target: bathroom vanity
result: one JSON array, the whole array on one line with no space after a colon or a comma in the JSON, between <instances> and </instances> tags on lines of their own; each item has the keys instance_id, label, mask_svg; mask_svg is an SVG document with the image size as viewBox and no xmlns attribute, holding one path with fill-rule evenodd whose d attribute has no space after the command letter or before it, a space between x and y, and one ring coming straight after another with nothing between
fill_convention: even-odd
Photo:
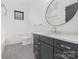
<instances>
[{"instance_id":1,"label":"bathroom vanity","mask_svg":"<svg viewBox=\"0 0 79 59\"><path fill-rule=\"evenodd\" d=\"M33 36L34 42L33 40L34 44L33 43L34 47L33 45L33 51L36 59L78 59L78 44L69 42L68 41L64 41L59 38L59 39L47 36L38 34L33 34Z\"/></svg>"},{"instance_id":2,"label":"bathroom vanity","mask_svg":"<svg viewBox=\"0 0 79 59\"><path fill-rule=\"evenodd\" d=\"M78 59L78 39L77 35L78 37L77 31L68 30L68 28L66 28L67 30L66 32L65 29L60 31L58 31L57 28L58 27L70 22L70 20L71 20L75 17L78 7L78 3L76 2L70 3L72 4L66 5L64 7L65 2L64 4L64 1L61 3L57 1L59 0L52 0L50 4L48 5L45 16L47 23L51 25L54 29L53 28L50 34L49 32L51 31L45 31L49 33L44 33L45 29L44 31L40 29L41 31L34 32L33 35L33 51L36 59ZM62 7L58 9L59 6ZM59 3L59 5L58 4L56 3ZM67 25L68 26L71 24ZM77 20L76 18L75 20ZM71 26L73 26L72 24ZM60 35L59 33L60 32Z\"/></svg>"}]
</instances>

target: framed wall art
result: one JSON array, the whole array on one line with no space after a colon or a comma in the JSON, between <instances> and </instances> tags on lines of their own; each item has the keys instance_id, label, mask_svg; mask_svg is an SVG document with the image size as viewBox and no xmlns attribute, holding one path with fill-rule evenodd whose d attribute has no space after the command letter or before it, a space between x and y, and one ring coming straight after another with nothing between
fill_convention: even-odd
<instances>
[{"instance_id":1,"label":"framed wall art","mask_svg":"<svg viewBox=\"0 0 79 59\"><path fill-rule=\"evenodd\" d=\"M20 11L14 10L14 19L17 20L24 20L24 12Z\"/></svg>"}]
</instances>

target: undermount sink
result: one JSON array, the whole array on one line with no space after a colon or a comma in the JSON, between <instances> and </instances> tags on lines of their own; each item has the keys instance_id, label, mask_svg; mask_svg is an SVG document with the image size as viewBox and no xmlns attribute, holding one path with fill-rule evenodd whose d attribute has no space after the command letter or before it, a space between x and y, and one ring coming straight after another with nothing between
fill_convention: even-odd
<instances>
[{"instance_id":1,"label":"undermount sink","mask_svg":"<svg viewBox=\"0 0 79 59\"><path fill-rule=\"evenodd\" d=\"M59 36L77 36L79 34L77 32L71 31L59 31L50 30L46 31L41 32L48 35Z\"/></svg>"},{"instance_id":2,"label":"undermount sink","mask_svg":"<svg viewBox=\"0 0 79 59\"><path fill-rule=\"evenodd\" d=\"M52 30L47 30L49 31L45 31L42 33L49 35L60 35L60 32L59 32Z\"/></svg>"}]
</instances>

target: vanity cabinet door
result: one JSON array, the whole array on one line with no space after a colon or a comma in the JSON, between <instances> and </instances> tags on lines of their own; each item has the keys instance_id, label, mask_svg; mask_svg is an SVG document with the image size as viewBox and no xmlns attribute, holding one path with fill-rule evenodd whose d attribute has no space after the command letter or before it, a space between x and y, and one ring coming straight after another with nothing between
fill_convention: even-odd
<instances>
[{"instance_id":1,"label":"vanity cabinet door","mask_svg":"<svg viewBox=\"0 0 79 59\"><path fill-rule=\"evenodd\" d=\"M53 47L51 47L51 46L44 43L40 42L40 53L39 51L40 55L40 59L53 59Z\"/></svg>"}]
</instances>

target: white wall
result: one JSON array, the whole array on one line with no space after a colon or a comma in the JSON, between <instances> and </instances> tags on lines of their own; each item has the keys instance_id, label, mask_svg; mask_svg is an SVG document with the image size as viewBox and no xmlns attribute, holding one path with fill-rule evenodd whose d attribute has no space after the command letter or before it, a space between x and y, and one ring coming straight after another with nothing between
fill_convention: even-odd
<instances>
[{"instance_id":1,"label":"white wall","mask_svg":"<svg viewBox=\"0 0 79 59\"><path fill-rule=\"evenodd\" d=\"M2 15L2 27L1 25L2 29L2 33L4 33L6 41L7 40L10 44L10 42L19 41L21 40L21 36L24 36L28 34L29 32L30 34L30 25L29 12L29 8L30 8L29 4L29 0L3 0L4 4L6 5L7 11L7 15L5 16ZM14 17L14 10L23 11L24 13L24 20L15 20Z\"/></svg>"},{"instance_id":2,"label":"white wall","mask_svg":"<svg viewBox=\"0 0 79 59\"><path fill-rule=\"evenodd\" d=\"M15 42L22 41L22 38L20 37L27 35L27 33L32 32L30 31L34 29L32 27L31 29L31 24L33 25L37 24L35 25L40 25L41 24L45 26L39 27L39 30L42 28L45 30L49 29L47 30L51 29L52 26L51 26L47 23L45 18L45 14L47 7L51 0L4 0L5 5L6 3L7 10L8 12L6 16L2 16L2 32L5 36L5 38L8 42L9 43ZM77 20L77 15L75 18L66 24L58 28L58 30L63 31L63 30L67 31L71 31L71 29L73 33L73 31L76 32L77 32L77 23L78 25ZM24 21L19 21L14 19L14 10L17 10L25 12L24 13ZM43 28L46 26L48 28ZM30 1L30 5L29 3ZM29 12L30 10L30 14ZM31 19L31 23L30 22ZM37 30L36 28L35 30Z\"/></svg>"},{"instance_id":3,"label":"white wall","mask_svg":"<svg viewBox=\"0 0 79 59\"><path fill-rule=\"evenodd\" d=\"M30 15L31 23L34 24L44 24L45 20L45 15L46 9L50 1L48 0L30 0L30 7L31 5L30 11Z\"/></svg>"}]
</instances>

